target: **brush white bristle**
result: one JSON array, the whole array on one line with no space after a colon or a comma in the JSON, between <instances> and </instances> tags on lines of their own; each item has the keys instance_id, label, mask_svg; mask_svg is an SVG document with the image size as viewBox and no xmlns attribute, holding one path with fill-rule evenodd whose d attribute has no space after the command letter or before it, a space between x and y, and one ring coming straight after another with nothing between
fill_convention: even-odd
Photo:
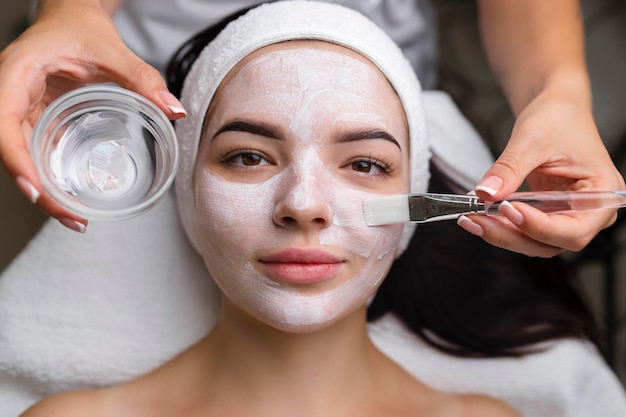
<instances>
[{"instance_id":1,"label":"brush white bristle","mask_svg":"<svg viewBox=\"0 0 626 417\"><path fill-rule=\"evenodd\" d=\"M369 199L363 201L365 221L368 226L375 226L402 223L406 223L410 221L409 204L409 200L408 195L395 195Z\"/></svg>"}]
</instances>

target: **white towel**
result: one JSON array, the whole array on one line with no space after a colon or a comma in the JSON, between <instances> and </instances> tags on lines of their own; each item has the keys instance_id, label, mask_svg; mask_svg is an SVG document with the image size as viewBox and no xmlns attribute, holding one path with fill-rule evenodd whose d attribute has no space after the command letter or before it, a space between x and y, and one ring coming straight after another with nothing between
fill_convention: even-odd
<instances>
[{"instance_id":1,"label":"white towel","mask_svg":"<svg viewBox=\"0 0 626 417\"><path fill-rule=\"evenodd\" d=\"M484 393L503 400L520 412L525 417L609 417L626 416L626 399L622 386L591 344L575 340L564 340L552 343L547 351L519 358L501 358L475 359L452 357L434 349L413 334L392 316L388 315L370 326L370 334L374 342L389 356L397 361L417 378L437 389L450 392L475 392Z\"/></svg>"},{"instance_id":2,"label":"white towel","mask_svg":"<svg viewBox=\"0 0 626 417\"><path fill-rule=\"evenodd\" d=\"M213 325L217 312L217 291L200 261L186 239L177 217L174 196L170 193L158 206L140 217L119 223L91 223L85 236L70 231L50 220L0 277L0 417L14 417L43 396L61 391L102 386L125 381L156 367L203 336ZM580 341L560 341L546 352L519 359L461 359L440 353L422 342L389 315L369 326L372 338L383 351L423 382L446 391L487 393L512 404L527 417L607 417L626 416L626 398L618 381L593 348ZM444 93L424 93L427 121L446 120L432 131L438 138L458 144L461 154L471 151L477 167L462 176L470 183L475 183L491 162L489 154L479 138Z\"/></svg>"}]
</instances>

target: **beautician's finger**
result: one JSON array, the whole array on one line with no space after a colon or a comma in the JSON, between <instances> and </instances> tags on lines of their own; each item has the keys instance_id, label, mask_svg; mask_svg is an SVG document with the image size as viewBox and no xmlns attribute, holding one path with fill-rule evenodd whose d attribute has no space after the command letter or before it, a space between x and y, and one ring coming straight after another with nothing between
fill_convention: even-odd
<instances>
[{"instance_id":1,"label":"beautician's finger","mask_svg":"<svg viewBox=\"0 0 626 417\"><path fill-rule=\"evenodd\" d=\"M53 217L58 219L62 224L72 230L79 232L85 232L87 225L87 220L77 216L63 209L43 191L29 153L23 143L0 140L0 158L10 175L14 176L17 185L25 196L33 203L37 204L44 212ZM2 134L11 135L13 126L10 124L3 127ZM2 122L2 116L0 116L0 125Z\"/></svg>"},{"instance_id":2,"label":"beautician's finger","mask_svg":"<svg viewBox=\"0 0 626 417\"><path fill-rule=\"evenodd\" d=\"M32 203L36 203L41 193L41 186L25 142L23 135L20 121L13 115L0 112L0 140L0 160L8 172L16 181L16 183L22 192Z\"/></svg>"},{"instance_id":3,"label":"beautician's finger","mask_svg":"<svg viewBox=\"0 0 626 417\"><path fill-rule=\"evenodd\" d=\"M506 219L479 215L471 215L469 216L461 216L457 222L460 227L473 234L480 237L494 246L498 247L529 256L547 258L553 257L563 252L563 248L548 245L533 239L523 233L513 224Z\"/></svg>"},{"instance_id":4,"label":"beautician's finger","mask_svg":"<svg viewBox=\"0 0 626 417\"><path fill-rule=\"evenodd\" d=\"M501 154L487 171L476 187L475 192L482 198L488 200L502 200L508 195L518 190L519 187L532 170L536 168L536 163L541 160L536 157L532 148L527 148L527 143L516 141L510 141Z\"/></svg>"},{"instance_id":5,"label":"beautician's finger","mask_svg":"<svg viewBox=\"0 0 626 417\"><path fill-rule=\"evenodd\" d=\"M38 205L47 214L57 219L64 225L72 230L79 232L84 232L87 226L87 220L73 214L57 205L43 189L28 150L23 140L5 140L6 138L13 139L23 137L25 128L20 128L17 120L6 114L0 114L0 124L2 128L0 132L0 159L9 173L15 180L17 185L24 195L32 202Z\"/></svg>"},{"instance_id":6,"label":"beautician's finger","mask_svg":"<svg viewBox=\"0 0 626 417\"><path fill-rule=\"evenodd\" d=\"M526 204L517 202L505 202L501 206L499 211L526 235L540 242L572 251L580 251L594 238L598 231L603 229L614 223L617 213L615 209L599 210L593 210L560 214L546 214Z\"/></svg>"},{"instance_id":7,"label":"beautician's finger","mask_svg":"<svg viewBox=\"0 0 626 417\"><path fill-rule=\"evenodd\" d=\"M102 69L106 77L127 89L134 91L147 98L154 103L172 120L185 117L187 113L180 101L172 94L168 90L165 82L158 71L153 67L145 62L124 46L117 49L106 49L102 56L99 57L103 65Z\"/></svg>"}]
</instances>

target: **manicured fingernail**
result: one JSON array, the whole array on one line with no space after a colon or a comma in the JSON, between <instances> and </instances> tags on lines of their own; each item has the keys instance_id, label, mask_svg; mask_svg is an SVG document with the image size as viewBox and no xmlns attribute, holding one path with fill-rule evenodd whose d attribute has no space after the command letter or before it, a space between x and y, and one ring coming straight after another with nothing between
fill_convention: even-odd
<instances>
[{"instance_id":1,"label":"manicured fingernail","mask_svg":"<svg viewBox=\"0 0 626 417\"><path fill-rule=\"evenodd\" d=\"M163 91L159 93L160 97L166 105L173 113L186 116L187 112L183 106L177 98L172 94L168 91Z\"/></svg>"},{"instance_id":2,"label":"manicured fingernail","mask_svg":"<svg viewBox=\"0 0 626 417\"><path fill-rule=\"evenodd\" d=\"M37 189L25 178L21 176L16 177L17 184L24 194L28 195L31 202L36 203L40 195Z\"/></svg>"},{"instance_id":3,"label":"manicured fingernail","mask_svg":"<svg viewBox=\"0 0 626 417\"><path fill-rule=\"evenodd\" d=\"M492 196L496 194L499 191L503 184L503 180L496 176L490 176L483 180L477 187L476 185L476 190L482 191Z\"/></svg>"},{"instance_id":4,"label":"manicured fingernail","mask_svg":"<svg viewBox=\"0 0 626 417\"><path fill-rule=\"evenodd\" d=\"M499 207L499 211L503 213L512 223L518 226L522 225L524 221L524 217L511 203L507 201L503 201Z\"/></svg>"},{"instance_id":5,"label":"manicured fingernail","mask_svg":"<svg viewBox=\"0 0 626 417\"><path fill-rule=\"evenodd\" d=\"M458 218L457 223L460 227L472 234L479 237L484 234L484 230L479 224L475 223L470 219L466 216L463 215Z\"/></svg>"},{"instance_id":6,"label":"manicured fingernail","mask_svg":"<svg viewBox=\"0 0 626 417\"><path fill-rule=\"evenodd\" d=\"M65 217L62 217L57 220L61 223L61 224L68 228L72 230L80 233L84 233L86 230L86 225L82 223L73 220Z\"/></svg>"}]
</instances>

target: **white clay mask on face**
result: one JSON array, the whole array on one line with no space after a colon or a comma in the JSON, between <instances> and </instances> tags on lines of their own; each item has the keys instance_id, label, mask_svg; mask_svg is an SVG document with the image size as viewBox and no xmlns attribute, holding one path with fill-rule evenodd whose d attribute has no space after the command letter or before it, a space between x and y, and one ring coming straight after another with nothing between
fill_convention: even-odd
<instances>
[{"instance_id":1,"label":"white clay mask on face","mask_svg":"<svg viewBox=\"0 0 626 417\"><path fill-rule=\"evenodd\" d=\"M223 84L209 114L195 173L195 193L202 254L209 271L227 297L236 305L261 321L286 331L306 331L322 327L355 310L373 294L393 261L403 225L367 227L363 217L362 200L381 194L365 181L351 181L355 173L338 169L334 152L342 146L368 146L371 141L361 141L357 144L336 144L336 137L346 132L379 130L391 133L401 143L395 152L401 174L385 193L405 193L408 189L406 129L399 100L382 75L370 64L341 48L282 48L275 46L266 51L259 51L243 62ZM255 123L260 121L272 131L271 135L237 131L215 134L234 120ZM247 148L243 159L237 154L226 163L215 164L211 147L229 149L230 144ZM384 149L395 146L381 140L371 140L372 148L376 151L375 143ZM257 157L260 164L250 167L240 162Z\"/></svg>"}]
</instances>

